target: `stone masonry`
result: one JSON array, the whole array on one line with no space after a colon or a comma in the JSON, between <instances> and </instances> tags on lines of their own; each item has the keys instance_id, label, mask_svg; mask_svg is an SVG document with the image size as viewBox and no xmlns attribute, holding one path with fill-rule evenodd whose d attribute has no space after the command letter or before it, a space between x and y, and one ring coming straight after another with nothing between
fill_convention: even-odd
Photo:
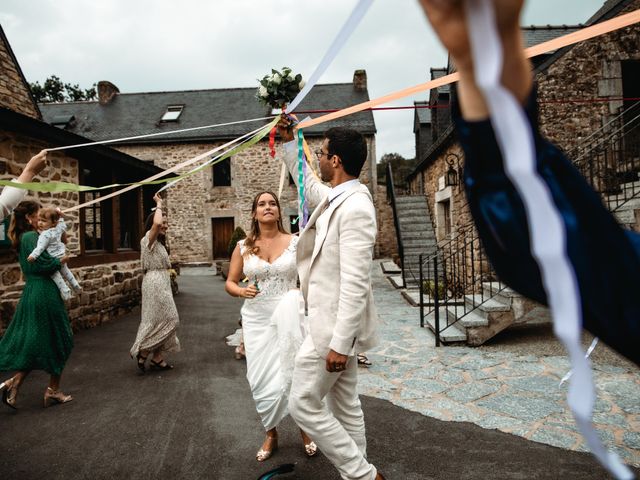
<instances>
[{"instance_id":1,"label":"stone masonry","mask_svg":"<svg viewBox=\"0 0 640 480\"><path fill-rule=\"evenodd\" d=\"M1 27L0 28L0 70L2 73L0 76L0 106L4 107L23 114L33 118L41 118L40 113L35 104L31 96L19 66L12 53Z\"/></svg>"},{"instance_id":2,"label":"stone masonry","mask_svg":"<svg viewBox=\"0 0 640 480\"><path fill-rule=\"evenodd\" d=\"M168 217L170 227L169 236L172 247L171 254L172 260L183 264L209 262L213 261L211 218L232 217L236 227L240 225L247 233L250 227L251 209L254 196L265 189L277 193L280 179L281 161L270 157L268 143L264 140L232 157L231 162L231 186L213 186L212 168L208 168L178 183L168 191L169 204ZM119 146L118 150L142 160L152 161L161 168L167 168L219 146L221 143L176 143L168 144ZM298 215L297 192L295 186L289 184L287 176L280 200L284 223L288 226L288 217ZM361 181L369 187L376 199L375 171L371 175L371 166L375 164L374 138L370 136L367 141L370 154L360 177ZM308 138L308 144L312 152L320 148L321 138ZM279 149L279 139L275 146Z\"/></svg>"},{"instance_id":3,"label":"stone masonry","mask_svg":"<svg viewBox=\"0 0 640 480\"><path fill-rule=\"evenodd\" d=\"M67 304L72 325L75 329L93 326L123 314L139 303L142 272L138 261L130 261L83 267L71 268L83 288L81 295L70 300ZM0 247L0 334L5 330L13 315L24 284L15 252L10 247ZM0 178L5 179L15 178L23 168L29 158L47 146L35 140L5 132L0 132ZM78 183L78 163L76 159L66 156L63 152L57 151L48 154L51 164L39 176L35 181L64 181L74 183ZM32 194L27 199L34 199L45 205L59 206L61 210L78 204L79 198L77 193L71 192L53 194L47 193ZM77 210L67 214L68 252L73 255L80 255L79 234L79 218Z\"/></svg>"}]
</instances>

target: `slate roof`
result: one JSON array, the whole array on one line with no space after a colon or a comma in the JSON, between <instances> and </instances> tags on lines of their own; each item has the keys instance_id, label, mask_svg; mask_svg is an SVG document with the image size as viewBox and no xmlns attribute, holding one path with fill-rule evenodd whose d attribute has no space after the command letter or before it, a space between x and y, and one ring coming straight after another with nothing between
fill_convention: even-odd
<instances>
[{"instance_id":1,"label":"slate roof","mask_svg":"<svg viewBox=\"0 0 640 480\"><path fill-rule=\"evenodd\" d=\"M549 25L544 26L527 26L521 28L523 35L524 43L526 48L548 41L549 41L561 36L578 31L584 27L583 25L555 25L557 26Z\"/></svg>"},{"instance_id":2,"label":"slate roof","mask_svg":"<svg viewBox=\"0 0 640 480\"><path fill-rule=\"evenodd\" d=\"M435 80L447 75L449 73L446 68L430 68L431 76L431 80ZM451 88L450 84L441 86L437 89L439 93L446 94L450 93Z\"/></svg>"},{"instance_id":3,"label":"slate roof","mask_svg":"<svg viewBox=\"0 0 640 480\"><path fill-rule=\"evenodd\" d=\"M591 25L603 20L605 20L617 15L623 8L634 0L606 0L603 5L586 23L587 25Z\"/></svg>"},{"instance_id":4,"label":"slate roof","mask_svg":"<svg viewBox=\"0 0 640 480\"><path fill-rule=\"evenodd\" d=\"M167 92L119 93L108 105L101 105L96 101L39 105L45 121L49 123L65 115L74 115L74 121L65 129L95 140L102 140L182 129L268 116L270 110L255 99L256 88L234 88ZM352 83L315 85L296 111L338 109L368 101L369 97L367 90L356 90ZM138 140L125 143L151 143L222 140L235 138L256 128L267 121L263 121L149 138L145 142ZM372 111L365 111L306 129L307 136L320 136L327 129L334 126L348 126L366 134L375 134L376 130ZM159 122L169 105L185 105L178 122ZM312 119L323 114L309 114ZM300 114L300 119L305 118L307 114Z\"/></svg>"},{"instance_id":5,"label":"slate roof","mask_svg":"<svg viewBox=\"0 0 640 480\"><path fill-rule=\"evenodd\" d=\"M415 110L416 114L419 124L431 123L431 119L432 115L431 109L427 108L416 108ZM428 101L414 101L414 106L419 107L428 105Z\"/></svg>"}]
</instances>

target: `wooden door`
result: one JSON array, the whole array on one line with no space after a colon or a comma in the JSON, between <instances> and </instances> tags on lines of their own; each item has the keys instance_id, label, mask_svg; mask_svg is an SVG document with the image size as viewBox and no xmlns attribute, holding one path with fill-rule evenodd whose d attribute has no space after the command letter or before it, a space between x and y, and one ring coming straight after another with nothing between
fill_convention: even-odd
<instances>
[{"instance_id":1,"label":"wooden door","mask_svg":"<svg viewBox=\"0 0 640 480\"><path fill-rule=\"evenodd\" d=\"M228 248L234 228L234 217L222 217L220 218L212 218L212 237L213 259L229 259L230 255L228 251Z\"/></svg>"}]
</instances>

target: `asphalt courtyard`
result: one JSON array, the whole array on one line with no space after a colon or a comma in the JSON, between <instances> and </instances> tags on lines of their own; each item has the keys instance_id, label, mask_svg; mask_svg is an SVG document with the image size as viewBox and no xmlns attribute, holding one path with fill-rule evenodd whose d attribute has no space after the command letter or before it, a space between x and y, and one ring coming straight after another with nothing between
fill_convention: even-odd
<instances>
[{"instance_id":1,"label":"asphalt courtyard","mask_svg":"<svg viewBox=\"0 0 640 480\"><path fill-rule=\"evenodd\" d=\"M259 478L263 472L286 463L296 464L294 472L275 478L337 480L341 477L322 455L309 459L305 457L295 424L287 417L280 429L280 450L263 465L255 461L255 453L264 438L245 377L245 362L235 360L223 337L235 331L241 302L224 294L222 278L214 276L181 276L177 303L181 317L179 336L184 350L168 359L176 366L171 372L139 375L128 353L139 322L139 311L93 329L76 333L74 350L63 376L63 390L76 398L72 403L45 409L40 405L47 378L43 372L33 372L20 391L17 412L0 405L0 479L203 479L250 480ZM466 422L444 421L396 406L385 400L362 396L367 428L369 458L389 480L458 479L597 479L610 478L589 454L561 449Z\"/></svg>"}]
</instances>

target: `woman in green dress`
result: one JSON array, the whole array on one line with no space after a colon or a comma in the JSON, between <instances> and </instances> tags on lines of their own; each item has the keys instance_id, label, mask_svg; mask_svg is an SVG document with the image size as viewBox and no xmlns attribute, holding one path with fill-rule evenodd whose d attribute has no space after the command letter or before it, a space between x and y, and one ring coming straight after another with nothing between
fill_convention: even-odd
<instances>
[{"instance_id":1,"label":"woman in green dress","mask_svg":"<svg viewBox=\"0 0 640 480\"><path fill-rule=\"evenodd\" d=\"M59 391L61 374L73 347L73 337L64 303L54 282L50 275L61 267L61 261L52 257L45 252L34 262L28 262L27 257L36 246L38 235L36 230L40 205L32 201L23 201L15 208L9 231L9 236L18 253L19 261L25 280L23 292L10 325L0 341L0 371L18 371L15 375L0 384L3 404L15 409L19 387L31 370L43 370L50 374L50 382L44 394L44 406L71 401L72 397Z\"/></svg>"}]
</instances>

